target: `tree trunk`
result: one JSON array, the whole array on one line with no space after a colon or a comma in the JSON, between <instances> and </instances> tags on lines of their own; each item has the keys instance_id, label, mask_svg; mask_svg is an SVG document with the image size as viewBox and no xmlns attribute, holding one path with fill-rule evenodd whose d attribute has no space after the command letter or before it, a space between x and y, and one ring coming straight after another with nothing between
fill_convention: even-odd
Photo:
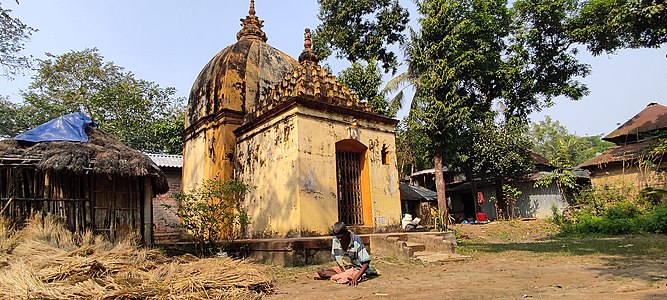
<instances>
[{"instance_id":1,"label":"tree trunk","mask_svg":"<svg viewBox=\"0 0 667 300\"><path fill-rule=\"evenodd\" d=\"M446 192L446 186L443 171L442 150L436 149L434 157L434 168L436 188L438 203L438 207L440 214L444 215L445 228L449 226L448 209L447 205Z\"/></svg>"},{"instance_id":2,"label":"tree trunk","mask_svg":"<svg viewBox=\"0 0 667 300\"><path fill-rule=\"evenodd\" d=\"M475 214L476 214L481 211L481 207L478 204L478 198L477 191L478 193L476 182L473 174L471 170L466 173L466 179L469 179L471 184L471 188L472 198L474 203L473 204L475 208Z\"/></svg>"}]
</instances>

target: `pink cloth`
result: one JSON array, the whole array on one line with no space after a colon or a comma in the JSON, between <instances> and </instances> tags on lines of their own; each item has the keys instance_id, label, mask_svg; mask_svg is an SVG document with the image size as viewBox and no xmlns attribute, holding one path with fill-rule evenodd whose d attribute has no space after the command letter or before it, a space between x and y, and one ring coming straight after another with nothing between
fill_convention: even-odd
<instances>
[{"instance_id":1,"label":"pink cloth","mask_svg":"<svg viewBox=\"0 0 667 300\"><path fill-rule=\"evenodd\" d=\"M341 284L345 284L349 282L350 282L350 278L352 278L356 275L358 271L354 268L350 268L344 272L331 276L330 280L336 281L337 283Z\"/></svg>"}]
</instances>

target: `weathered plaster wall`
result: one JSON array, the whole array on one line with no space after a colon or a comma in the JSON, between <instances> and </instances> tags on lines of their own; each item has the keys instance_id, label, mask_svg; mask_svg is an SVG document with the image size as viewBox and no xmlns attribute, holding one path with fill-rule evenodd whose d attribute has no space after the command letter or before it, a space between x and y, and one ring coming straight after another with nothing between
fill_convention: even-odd
<instances>
[{"instance_id":1,"label":"weathered plaster wall","mask_svg":"<svg viewBox=\"0 0 667 300\"><path fill-rule=\"evenodd\" d=\"M214 125L208 127L184 143L183 181L183 189L187 192L199 185L206 179L213 179L217 176L222 180L234 178L233 161L236 138L232 131L239 127L235 124L225 123L225 120L221 120L222 125L218 126Z\"/></svg>"},{"instance_id":2,"label":"weathered plaster wall","mask_svg":"<svg viewBox=\"0 0 667 300\"><path fill-rule=\"evenodd\" d=\"M239 178L256 187L246 197L245 206L250 218L249 231L253 237L276 236L307 236L328 234L330 226L338 220L338 208L336 170L336 142L350 138L348 129L352 118L300 107L294 107L238 137L236 152L238 164L237 171ZM368 194L363 197L368 199L367 211L370 219L365 225L380 227L400 224L400 199L396 166L394 126L358 120L360 136L358 141L367 146L366 164L368 168ZM387 150L387 164L382 164L382 144Z\"/></svg>"},{"instance_id":3,"label":"weathered plaster wall","mask_svg":"<svg viewBox=\"0 0 667 300\"><path fill-rule=\"evenodd\" d=\"M237 173L240 179L254 187L254 189L246 195L245 206L251 222L248 232L254 237L298 235L300 227L300 215L301 209L297 192L299 180L297 158L297 141L296 122L293 112L288 111L269 122L262 125L240 136L237 145Z\"/></svg>"},{"instance_id":4,"label":"weathered plaster wall","mask_svg":"<svg viewBox=\"0 0 667 300\"><path fill-rule=\"evenodd\" d=\"M333 223L338 220L335 144L339 141L350 139L349 128L352 122L352 118L348 116L337 115L312 109L300 107L298 120L299 144L299 165L302 182L299 190L302 208L302 226L322 234L326 234ZM365 225L379 227L400 224L401 213L398 174L396 166L394 126L362 120L357 120L359 135L358 141L367 147L366 158L370 180L370 195L366 195L370 205L365 205L364 215L368 212L371 218ZM387 150L387 164L382 164L381 150L384 144Z\"/></svg>"}]
</instances>

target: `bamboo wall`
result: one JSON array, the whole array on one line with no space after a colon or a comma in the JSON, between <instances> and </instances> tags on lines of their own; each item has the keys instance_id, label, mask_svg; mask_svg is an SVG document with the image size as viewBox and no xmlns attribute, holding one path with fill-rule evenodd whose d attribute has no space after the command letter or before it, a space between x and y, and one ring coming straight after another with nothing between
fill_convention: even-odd
<instances>
[{"instance_id":1,"label":"bamboo wall","mask_svg":"<svg viewBox=\"0 0 667 300\"><path fill-rule=\"evenodd\" d=\"M142 236L141 228L143 212L142 204L144 192L143 180L109 175L89 174L76 174L38 171L32 166L19 167L15 166L4 167L0 165L0 213L20 227L33 213L51 214L60 216L69 230L76 232L90 230L108 237L113 241L130 234Z\"/></svg>"}]
</instances>

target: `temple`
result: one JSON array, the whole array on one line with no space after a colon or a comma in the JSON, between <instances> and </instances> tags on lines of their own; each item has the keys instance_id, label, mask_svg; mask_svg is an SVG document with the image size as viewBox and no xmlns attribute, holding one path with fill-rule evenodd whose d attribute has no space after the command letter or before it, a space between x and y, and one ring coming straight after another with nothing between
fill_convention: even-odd
<instances>
[{"instance_id":1,"label":"temple","mask_svg":"<svg viewBox=\"0 0 667 300\"><path fill-rule=\"evenodd\" d=\"M203 69L195 81L189 97L184 135L183 190L188 191L207 179L238 179L254 187L242 203L250 218L248 238L328 235L331 224L340 220L351 226L361 227L371 231L382 231L399 227L401 214L395 146L395 128L397 120L377 114L329 72L318 64L318 58L311 48L310 30L306 29L304 36L304 49L297 60L267 44L268 36L262 31L263 23L256 15L254 1L250 1L249 15L241 20L242 28L237 35L238 41L219 52Z\"/></svg>"}]
</instances>

